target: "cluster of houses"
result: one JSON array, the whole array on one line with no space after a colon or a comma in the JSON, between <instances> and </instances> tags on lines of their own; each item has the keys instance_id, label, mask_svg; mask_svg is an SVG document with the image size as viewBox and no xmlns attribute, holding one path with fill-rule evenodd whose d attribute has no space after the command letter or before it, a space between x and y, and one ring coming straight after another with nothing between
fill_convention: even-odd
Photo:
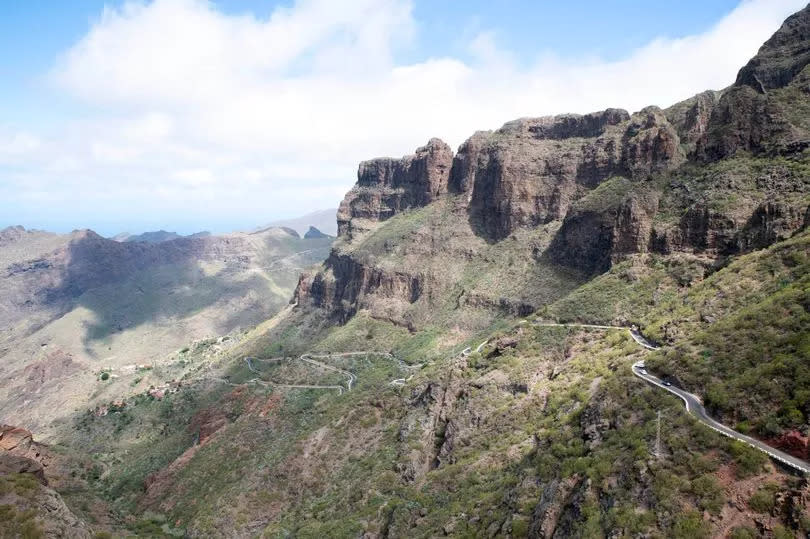
<instances>
[{"instance_id":1,"label":"cluster of houses","mask_svg":"<svg viewBox=\"0 0 810 539\"><path fill-rule=\"evenodd\" d=\"M147 390L147 394L151 397L157 400L163 399L165 395L177 392L182 386L182 381L172 380L156 387L151 387Z\"/></svg>"},{"instance_id":2,"label":"cluster of houses","mask_svg":"<svg viewBox=\"0 0 810 539\"><path fill-rule=\"evenodd\" d=\"M145 393L150 397L157 400L161 400L168 394L176 393L182 387L183 383L177 380L172 380L158 386L151 386ZM127 402L122 399L117 399L108 403L97 406L92 412L96 417L103 417L113 412L121 411L127 406Z\"/></svg>"}]
</instances>

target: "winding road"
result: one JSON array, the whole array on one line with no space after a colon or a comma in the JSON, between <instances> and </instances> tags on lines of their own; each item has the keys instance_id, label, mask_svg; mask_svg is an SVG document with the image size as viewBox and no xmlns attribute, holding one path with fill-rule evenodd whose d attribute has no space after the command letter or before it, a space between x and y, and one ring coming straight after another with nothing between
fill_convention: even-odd
<instances>
[{"instance_id":1,"label":"winding road","mask_svg":"<svg viewBox=\"0 0 810 539\"><path fill-rule=\"evenodd\" d=\"M734 430L721 423L717 422L708 415L699 397L680 388L670 385L658 378L648 373L644 367L644 361L639 361L632 365L633 374L651 384L667 391L679 397L684 402L687 411L695 417L702 423L717 432L727 437L735 439L765 453L775 460L802 473L810 473L810 464L804 461L772 447L765 443Z\"/></svg>"},{"instance_id":2,"label":"winding road","mask_svg":"<svg viewBox=\"0 0 810 539\"><path fill-rule=\"evenodd\" d=\"M357 380L357 376L352 372L318 361L320 359L328 359L374 355L397 361L398 367L404 370L421 367L422 365L409 365L398 359L388 352L365 351L329 354L323 354L305 353L299 356L298 360L325 370L336 372L347 377L347 385L345 389L350 392L354 384ZM340 385L316 385L282 384L258 378L254 378L244 383L261 383L265 385L286 388L315 389L333 389L343 393L344 387ZM251 372L260 376L262 373L255 368L252 362L281 362L288 358L260 358L245 356L243 359ZM404 379L397 379L389 383L393 385L402 385L408 380ZM223 378L223 382L231 383Z\"/></svg>"},{"instance_id":3,"label":"winding road","mask_svg":"<svg viewBox=\"0 0 810 539\"><path fill-rule=\"evenodd\" d=\"M803 474L810 473L810 463L807 462L774 448L763 442L734 430L710 417L706 411L699 397L664 381L647 372L642 361L638 361L632 365L631 369L634 375L655 386L676 395L684 402L687 412L694 416L698 421L722 435L739 441L763 452L775 460ZM660 348L645 338L635 326L630 328L617 326L582 324L566 324L535 322L534 325L544 327L576 327L596 329L611 329L627 331L636 343L648 350L656 350Z\"/></svg>"},{"instance_id":4,"label":"winding road","mask_svg":"<svg viewBox=\"0 0 810 539\"><path fill-rule=\"evenodd\" d=\"M643 361L638 361L631 366L632 374L648 383L675 395L684 402L686 410L700 422L720 434L739 441L761 451L782 464L803 474L810 474L810 463L804 461L768 445L763 442L734 430L710 417L706 411L699 397L682 389L671 385L646 371ZM308 364L345 375L347 384L346 390L350 392L358 377L354 373L322 362L317 360L345 357L375 355L398 361L399 367L405 370L419 367L422 365L408 365L387 352L359 351L333 354L319 354L307 353L300 355L297 359ZM648 350L656 350L660 348L644 337L635 325L631 327L589 324L536 322L532 324L539 327L571 327L593 329L626 331L638 345ZM244 383L258 383L269 386L302 389L322 389L337 390L341 395L344 389L343 385L312 385L280 384L258 378L254 378ZM243 357L249 370L258 375L262 374L253 366L253 361L272 362L281 362L286 358L273 358L263 359L252 357ZM389 385L402 386L414 376L405 377L390 381ZM477 354L490 340L485 340L474 349ZM462 357L469 356L473 349L467 348L460 353ZM223 382L235 385L228 380L219 379Z\"/></svg>"}]
</instances>

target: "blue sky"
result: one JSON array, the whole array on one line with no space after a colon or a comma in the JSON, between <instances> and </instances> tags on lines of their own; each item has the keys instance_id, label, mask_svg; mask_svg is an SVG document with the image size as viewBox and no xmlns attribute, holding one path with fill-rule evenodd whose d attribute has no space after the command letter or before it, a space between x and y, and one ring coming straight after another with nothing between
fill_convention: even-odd
<instances>
[{"instance_id":1,"label":"blue sky","mask_svg":"<svg viewBox=\"0 0 810 539\"><path fill-rule=\"evenodd\" d=\"M182 231L239 229L337 204L353 180L357 161L381 154L402 155L436 135L456 146L475 129L492 129L517 116L587 111L610 106L638 109L647 104L667 105L707 88L721 88L733 81L734 73L786 16L804 6L799 0L641 2L637 1L504 1L302 0L295 2L171 0L131 4L86 0L0 0L0 227L14 224L60 231L89 227L106 234L160 228Z\"/></svg>"}]
</instances>

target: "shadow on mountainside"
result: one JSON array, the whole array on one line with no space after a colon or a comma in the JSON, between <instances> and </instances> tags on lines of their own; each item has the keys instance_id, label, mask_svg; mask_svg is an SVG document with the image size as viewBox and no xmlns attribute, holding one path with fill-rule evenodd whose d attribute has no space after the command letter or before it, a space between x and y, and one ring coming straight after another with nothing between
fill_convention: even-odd
<instances>
[{"instance_id":1,"label":"shadow on mountainside","mask_svg":"<svg viewBox=\"0 0 810 539\"><path fill-rule=\"evenodd\" d=\"M288 301L297 280L297 267L280 265L276 268L270 259L268 269L258 269L255 261L243 253L239 243L228 239L213 243L205 239L180 239L158 244L138 243L117 243L88 232L80 235L67 245L60 277L50 281L59 283L38 292L44 304L59 306L62 316L77 307L83 307L95 314L95 321L85 323L83 341L89 354L91 344L121 332L151 323L158 325L173 324L216 306L206 322L213 333L224 334L238 327L253 325L271 316ZM284 250L278 259L290 254Z\"/></svg>"}]
</instances>

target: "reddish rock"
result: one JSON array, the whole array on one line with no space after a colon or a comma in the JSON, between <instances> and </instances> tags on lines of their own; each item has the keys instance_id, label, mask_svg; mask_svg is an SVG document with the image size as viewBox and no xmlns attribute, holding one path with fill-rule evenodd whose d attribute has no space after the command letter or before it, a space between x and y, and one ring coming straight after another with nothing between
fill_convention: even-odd
<instances>
[{"instance_id":1,"label":"reddish rock","mask_svg":"<svg viewBox=\"0 0 810 539\"><path fill-rule=\"evenodd\" d=\"M810 456L808 449L810 445L810 439L794 429L793 431L788 431L776 438L767 441L769 444L799 458L806 459Z\"/></svg>"},{"instance_id":2,"label":"reddish rock","mask_svg":"<svg viewBox=\"0 0 810 539\"><path fill-rule=\"evenodd\" d=\"M192 418L187 429L191 433L195 433L199 435L198 443L203 444L216 432L228 423L227 416L223 410L216 408L206 408L196 413Z\"/></svg>"},{"instance_id":3,"label":"reddish rock","mask_svg":"<svg viewBox=\"0 0 810 539\"><path fill-rule=\"evenodd\" d=\"M32 433L23 428L9 425L0 425L0 450L19 452L24 452L29 450L33 444L33 438Z\"/></svg>"}]
</instances>

